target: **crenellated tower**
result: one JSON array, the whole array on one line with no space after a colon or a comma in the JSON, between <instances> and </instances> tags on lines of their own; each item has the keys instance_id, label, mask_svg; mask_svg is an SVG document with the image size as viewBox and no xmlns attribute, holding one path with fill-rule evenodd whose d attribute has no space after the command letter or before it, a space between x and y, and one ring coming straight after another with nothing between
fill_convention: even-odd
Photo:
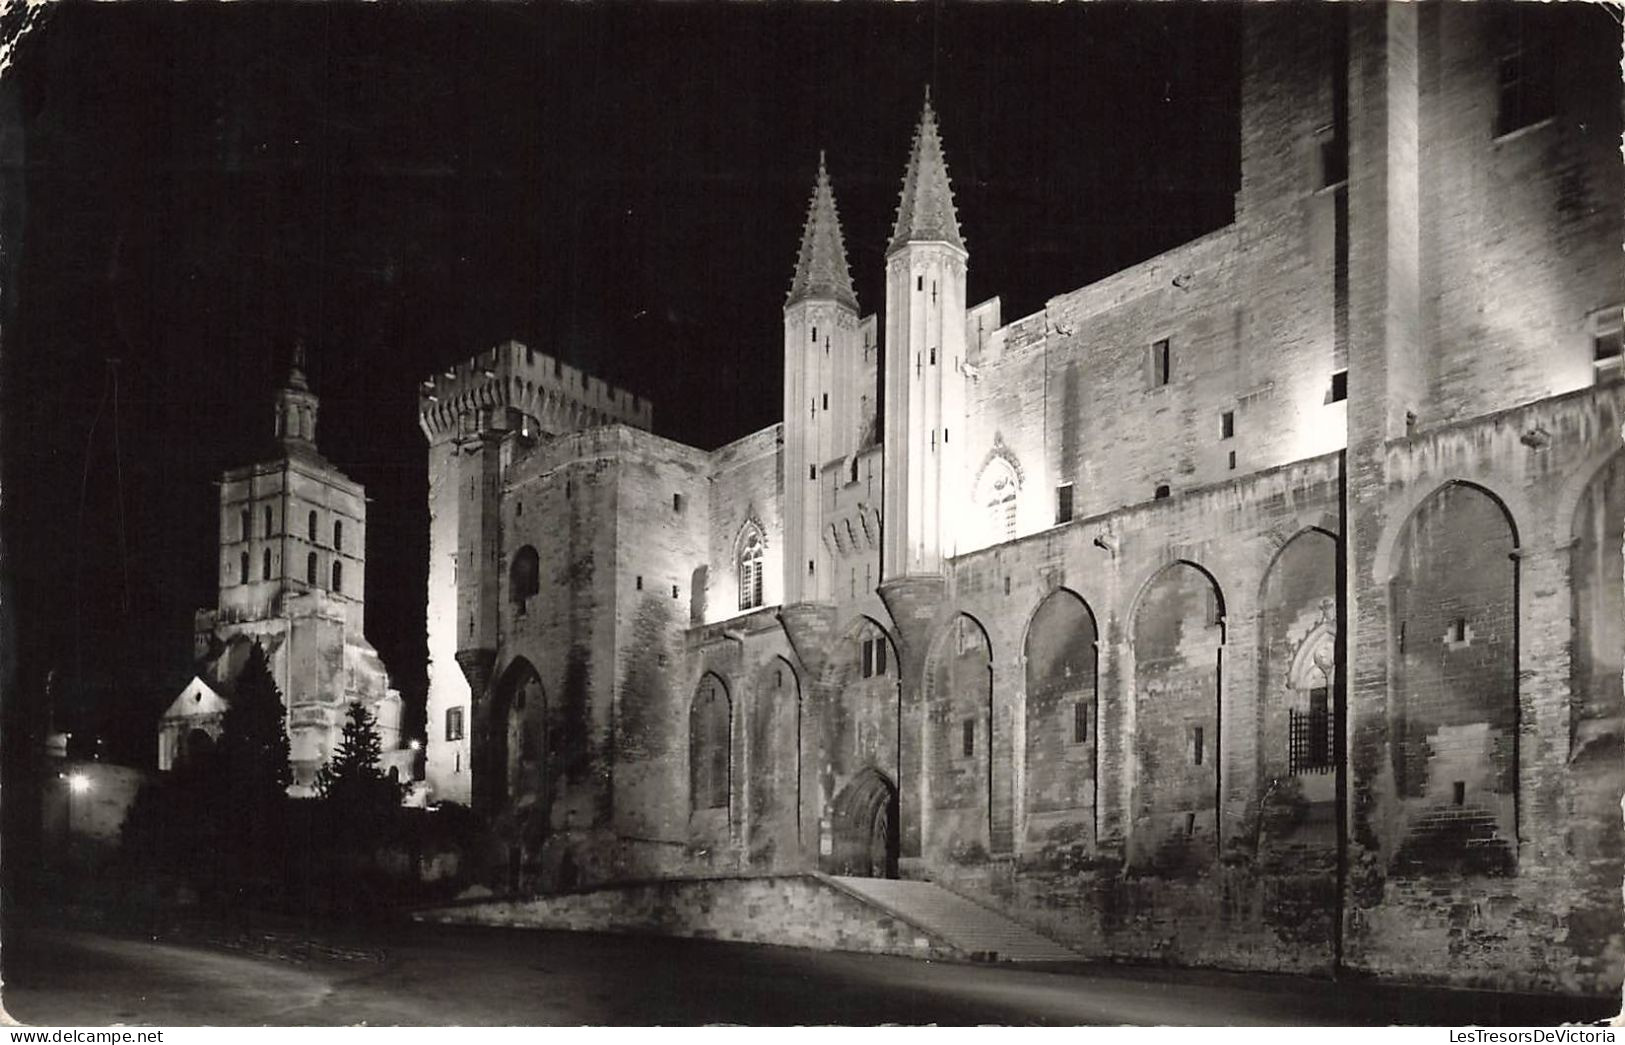
<instances>
[{"instance_id":1,"label":"crenellated tower","mask_svg":"<svg viewBox=\"0 0 1625 1045\"><path fill-rule=\"evenodd\" d=\"M490 809L498 804L494 791L475 793L471 780L475 762L488 756L495 731L506 727L491 716L488 695L502 642L500 612L506 560L501 525L503 485L509 466L542 440L570 432L614 423L649 429L653 415L649 402L588 375L550 355L510 340L421 382L419 394L419 423L428 443L430 538L426 623L429 677L426 773L433 795ZM494 790L502 784L498 772L482 772L481 787Z\"/></svg>"},{"instance_id":2,"label":"crenellated tower","mask_svg":"<svg viewBox=\"0 0 1625 1045\"><path fill-rule=\"evenodd\" d=\"M928 90L906 170L894 230L887 252L885 354L885 486L882 573L887 578L940 574L943 557L956 553L943 506L957 504L962 475L961 447L965 441L965 299L967 254L960 232L934 111Z\"/></svg>"},{"instance_id":3,"label":"crenellated tower","mask_svg":"<svg viewBox=\"0 0 1625 1045\"><path fill-rule=\"evenodd\" d=\"M860 401L854 365L859 318L835 203L822 152L816 182L807 212L796 269L784 309L784 516L785 522L784 601L788 604L829 599L834 581L832 563L820 537L825 519L825 470L836 469L856 450L858 423L854 413Z\"/></svg>"}]
</instances>

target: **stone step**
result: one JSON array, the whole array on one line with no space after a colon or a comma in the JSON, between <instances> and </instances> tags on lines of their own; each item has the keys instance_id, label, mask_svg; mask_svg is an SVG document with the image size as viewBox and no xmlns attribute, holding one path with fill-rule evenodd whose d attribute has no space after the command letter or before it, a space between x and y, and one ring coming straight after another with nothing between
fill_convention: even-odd
<instances>
[{"instance_id":1,"label":"stone step","mask_svg":"<svg viewBox=\"0 0 1625 1045\"><path fill-rule=\"evenodd\" d=\"M1076 961L1079 955L995 911L949 891L933 883L920 881L849 877L834 878L842 888L925 929L967 955L992 960L1017 962Z\"/></svg>"}]
</instances>

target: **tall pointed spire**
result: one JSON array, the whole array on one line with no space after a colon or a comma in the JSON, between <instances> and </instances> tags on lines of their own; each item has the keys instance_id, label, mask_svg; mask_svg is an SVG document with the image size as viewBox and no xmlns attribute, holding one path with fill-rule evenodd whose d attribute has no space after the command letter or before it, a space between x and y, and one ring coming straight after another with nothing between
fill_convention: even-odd
<instances>
[{"instance_id":1,"label":"tall pointed spire","mask_svg":"<svg viewBox=\"0 0 1625 1045\"><path fill-rule=\"evenodd\" d=\"M915 134L906 171L892 239L888 247L888 254L910 242L939 240L964 250L935 116L927 87L923 109Z\"/></svg>"},{"instance_id":2,"label":"tall pointed spire","mask_svg":"<svg viewBox=\"0 0 1625 1045\"><path fill-rule=\"evenodd\" d=\"M811 298L832 299L857 311L857 301L852 284L836 207L825 164L824 153L820 151L817 178L805 221L797 264L786 306Z\"/></svg>"}]
</instances>

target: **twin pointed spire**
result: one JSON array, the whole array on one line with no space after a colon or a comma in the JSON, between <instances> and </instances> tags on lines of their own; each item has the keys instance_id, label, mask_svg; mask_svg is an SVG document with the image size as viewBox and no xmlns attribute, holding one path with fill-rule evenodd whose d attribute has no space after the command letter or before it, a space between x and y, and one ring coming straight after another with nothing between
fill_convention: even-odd
<instances>
[{"instance_id":1,"label":"twin pointed spire","mask_svg":"<svg viewBox=\"0 0 1625 1045\"><path fill-rule=\"evenodd\" d=\"M807 299L832 299L856 311L858 307L847 262L837 211L825 164L824 154L821 150L816 182L804 226L796 269L785 307Z\"/></svg>"},{"instance_id":2,"label":"twin pointed spire","mask_svg":"<svg viewBox=\"0 0 1625 1045\"><path fill-rule=\"evenodd\" d=\"M946 242L960 249L964 249L928 86L923 109L914 137L888 255L910 242L927 241Z\"/></svg>"},{"instance_id":3,"label":"twin pointed spire","mask_svg":"<svg viewBox=\"0 0 1625 1045\"><path fill-rule=\"evenodd\" d=\"M888 255L911 242L944 242L964 250L939 134L927 86L923 110L913 140ZM822 150L815 187L808 208L795 272L785 307L810 299L832 299L857 311L857 301L847 262L842 234Z\"/></svg>"}]
</instances>

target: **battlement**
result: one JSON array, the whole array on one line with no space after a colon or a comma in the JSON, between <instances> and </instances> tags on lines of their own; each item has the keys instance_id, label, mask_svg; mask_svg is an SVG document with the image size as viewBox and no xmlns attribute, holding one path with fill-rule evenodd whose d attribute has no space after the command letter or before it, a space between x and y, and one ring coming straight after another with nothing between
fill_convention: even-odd
<instances>
[{"instance_id":1,"label":"battlement","mask_svg":"<svg viewBox=\"0 0 1625 1045\"><path fill-rule=\"evenodd\" d=\"M507 426L506 418L497 414L512 410L535 421L543 434L557 434L614 422L647 430L652 426L652 404L647 400L589 375L545 353L510 340L422 381L419 391L419 424L430 441L477 429Z\"/></svg>"}]
</instances>

